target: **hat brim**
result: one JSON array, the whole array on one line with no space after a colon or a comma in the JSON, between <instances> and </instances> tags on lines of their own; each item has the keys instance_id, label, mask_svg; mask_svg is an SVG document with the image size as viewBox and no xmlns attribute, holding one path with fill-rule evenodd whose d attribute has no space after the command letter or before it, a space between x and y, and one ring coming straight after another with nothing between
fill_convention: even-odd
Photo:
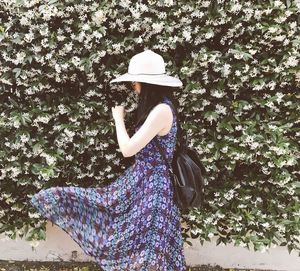
<instances>
[{"instance_id":1,"label":"hat brim","mask_svg":"<svg viewBox=\"0 0 300 271\"><path fill-rule=\"evenodd\" d=\"M145 82L145 83L161 85L175 87L181 87L183 84L181 80L175 77L164 74L155 75L141 74L136 74L138 75L126 73L110 81L110 83L122 82L126 81L130 81Z\"/></svg>"}]
</instances>

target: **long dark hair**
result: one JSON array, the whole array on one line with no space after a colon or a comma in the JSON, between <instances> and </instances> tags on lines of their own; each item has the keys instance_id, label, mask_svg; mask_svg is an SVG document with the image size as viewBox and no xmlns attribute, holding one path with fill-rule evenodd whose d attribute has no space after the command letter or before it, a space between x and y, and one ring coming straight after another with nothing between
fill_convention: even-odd
<instances>
[{"instance_id":1,"label":"long dark hair","mask_svg":"<svg viewBox=\"0 0 300 271\"><path fill-rule=\"evenodd\" d=\"M151 110L158 104L162 102L164 98L165 97L170 98L169 99L172 103L174 107L176 116L178 116L178 110L177 112L178 103L174 96L174 91L176 91L175 87L165 86L140 82L141 86L141 91L138 96L138 104L135 113L135 128L136 128L142 124L146 119ZM177 121L178 123L178 119L177 117Z\"/></svg>"}]
</instances>

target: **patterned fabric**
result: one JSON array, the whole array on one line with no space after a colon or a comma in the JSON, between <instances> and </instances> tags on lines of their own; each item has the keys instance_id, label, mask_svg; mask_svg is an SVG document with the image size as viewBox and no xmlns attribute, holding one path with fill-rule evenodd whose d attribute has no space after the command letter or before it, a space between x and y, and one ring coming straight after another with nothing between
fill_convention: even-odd
<instances>
[{"instance_id":1,"label":"patterned fabric","mask_svg":"<svg viewBox=\"0 0 300 271\"><path fill-rule=\"evenodd\" d=\"M152 139L142 150L135 155L135 163L126 169L115 181L104 187L98 188L63 187L54 187L42 190L34 195L29 202L45 217L65 231L83 250L86 254L95 258L97 264L105 271L123 270L131 270L146 271L150 270L173 271L179 271L186 270L186 265L183 248L183 239L181 234L180 213L172 198L173 194L172 185L167 168L161 156ZM173 124L169 134L162 136L156 135L164 149L167 159L171 161L176 142L176 116L172 107L173 115ZM169 99L165 98L163 103L171 103Z\"/></svg>"}]
</instances>

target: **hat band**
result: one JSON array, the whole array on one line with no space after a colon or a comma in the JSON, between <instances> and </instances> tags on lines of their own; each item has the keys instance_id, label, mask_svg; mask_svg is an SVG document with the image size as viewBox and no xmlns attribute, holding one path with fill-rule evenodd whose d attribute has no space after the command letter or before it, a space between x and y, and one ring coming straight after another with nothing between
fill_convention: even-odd
<instances>
[{"instance_id":1,"label":"hat band","mask_svg":"<svg viewBox=\"0 0 300 271\"><path fill-rule=\"evenodd\" d=\"M133 75L162 75L167 73L165 73L151 74L143 73L133 74L128 72L128 74Z\"/></svg>"}]
</instances>

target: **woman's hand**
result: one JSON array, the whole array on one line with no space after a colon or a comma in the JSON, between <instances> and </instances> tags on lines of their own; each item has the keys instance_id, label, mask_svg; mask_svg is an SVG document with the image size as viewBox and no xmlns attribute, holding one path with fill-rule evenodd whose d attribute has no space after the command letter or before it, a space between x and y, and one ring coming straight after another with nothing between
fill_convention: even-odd
<instances>
[{"instance_id":1,"label":"woman's hand","mask_svg":"<svg viewBox=\"0 0 300 271\"><path fill-rule=\"evenodd\" d=\"M125 111L124 106L120 105L114 107L112 107L112 111L113 117L115 120L120 119L122 119L123 120L125 116Z\"/></svg>"}]
</instances>

